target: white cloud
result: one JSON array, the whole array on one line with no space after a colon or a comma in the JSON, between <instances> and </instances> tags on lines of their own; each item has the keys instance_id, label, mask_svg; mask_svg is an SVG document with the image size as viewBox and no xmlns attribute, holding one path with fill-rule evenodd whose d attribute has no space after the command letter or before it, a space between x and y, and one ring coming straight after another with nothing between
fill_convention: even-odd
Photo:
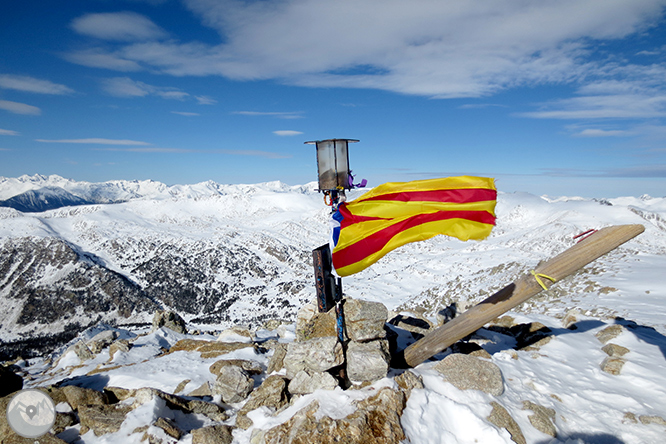
<instances>
[{"instance_id":1,"label":"white cloud","mask_svg":"<svg viewBox=\"0 0 666 444\"><path fill-rule=\"evenodd\" d=\"M17 136L20 134L16 131L3 129L0 129L0 135L11 136Z\"/></svg>"},{"instance_id":2,"label":"white cloud","mask_svg":"<svg viewBox=\"0 0 666 444\"><path fill-rule=\"evenodd\" d=\"M184 116L200 116L200 114L198 113L191 112L187 112L171 111L171 113Z\"/></svg>"},{"instance_id":3,"label":"white cloud","mask_svg":"<svg viewBox=\"0 0 666 444\"><path fill-rule=\"evenodd\" d=\"M186 5L202 19L203 23L219 31L223 43L216 45L171 40L134 43L108 53L114 57L174 75L220 75L235 79L278 79L288 83L307 86L336 86L384 89L404 93L440 97L480 97L514 86L564 82L581 79L589 69L588 53L598 41L618 39L646 29L660 19L664 5L664 0L567 0L527 3L523 0L500 0L447 2L428 0L343 0L334 2L319 0L290 0L255 2L235 0L185 0Z\"/></svg>"},{"instance_id":4,"label":"white cloud","mask_svg":"<svg viewBox=\"0 0 666 444\"><path fill-rule=\"evenodd\" d=\"M16 114L31 115L41 115L41 109L34 106L12 101L0 100L0 108L5 110Z\"/></svg>"},{"instance_id":5,"label":"white cloud","mask_svg":"<svg viewBox=\"0 0 666 444\"><path fill-rule=\"evenodd\" d=\"M64 85L54 83L47 80L42 80L27 76L7 75L0 75L0 88L17 90L20 91L47 94L51 94L60 95L72 93L75 91Z\"/></svg>"},{"instance_id":6,"label":"white cloud","mask_svg":"<svg viewBox=\"0 0 666 444\"><path fill-rule=\"evenodd\" d=\"M122 41L144 41L165 38L169 35L162 29L145 16L132 12L117 12L113 13L99 13L87 14L81 17L74 19L71 24L72 29L81 34L105 40Z\"/></svg>"},{"instance_id":7,"label":"white cloud","mask_svg":"<svg viewBox=\"0 0 666 444\"><path fill-rule=\"evenodd\" d=\"M85 139L60 139L56 140L46 139L36 139L37 142L52 143L84 144L91 144L114 145L124 145L139 146L152 145L146 142L122 139L89 138Z\"/></svg>"},{"instance_id":8,"label":"white cloud","mask_svg":"<svg viewBox=\"0 0 666 444\"><path fill-rule=\"evenodd\" d=\"M610 137L627 136L632 134L628 132L623 130L614 130L592 129L585 129L578 133L574 134L574 136L581 137Z\"/></svg>"},{"instance_id":9,"label":"white cloud","mask_svg":"<svg viewBox=\"0 0 666 444\"><path fill-rule=\"evenodd\" d=\"M128 77L116 77L102 80L102 87L105 92L116 97L142 97L150 95L155 95L167 99L184 100L190 96L190 94L179 90L177 88L159 87L147 84L143 82L133 80Z\"/></svg>"},{"instance_id":10,"label":"white cloud","mask_svg":"<svg viewBox=\"0 0 666 444\"><path fill-rule=\"evenodd\" d=\"M198 102L198 104L203 105L212 105L217 103L218 102L214 99L208 96L195 96L195 98Z\"/></svg>"},{"instance_id":11,"label":"white cloud","mask_svg":"<svg viewBox=\"0 0 666 444\"><path fill-rule=\"evenodd\" d=\"M291 130L279 130L277 131L273 131L273 133L279 136L294 136L301 135L304 133L303 132Z\"/></svg>"},{"instance_id":12,"label":"white cloud","mask_svg":"<svg viewBox=\"0 0 666 444\"><path fill-rule=\"evenodd\" d=\"M267 112L245 111L237 111L232 113L235 114L249 116L267 116L280 118L285 119L295 119L302 118L302 112Z\"/></svg>"}]
</instances>

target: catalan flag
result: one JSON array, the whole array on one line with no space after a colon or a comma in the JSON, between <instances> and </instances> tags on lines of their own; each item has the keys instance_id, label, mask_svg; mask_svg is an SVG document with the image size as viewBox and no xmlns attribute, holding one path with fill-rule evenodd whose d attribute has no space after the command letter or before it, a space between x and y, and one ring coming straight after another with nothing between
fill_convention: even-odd
<instances>
[{"instance_id":1,"label":"catalan flag","mask_svg":"<svg viewBox=\"0 0 666 444\"><path fill-rule=\"evenodd\" d=\"M347 276L358 272L373 264L389 252L408 243L425 240L440 234L454 237L464 241L471 239L480 240L489 235L495 223L496 191L493 178L461 176L418 181L387 183L374 188L353 201L341 204L333 215L332 250L333 265L338 275Z\"/></svg>"}]
</instances>

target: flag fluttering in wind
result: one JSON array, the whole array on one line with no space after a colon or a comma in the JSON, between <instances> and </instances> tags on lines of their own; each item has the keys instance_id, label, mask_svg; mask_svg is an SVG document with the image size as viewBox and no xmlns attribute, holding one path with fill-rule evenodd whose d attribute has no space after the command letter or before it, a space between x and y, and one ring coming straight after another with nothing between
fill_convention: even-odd
<instances>
[{"instance_id":1,"label":"flag fluttering in wind","mask_svg":"<svg viewBox=\"0 0 666 444\"><path fill-rule=\"evenodd\" d=\"M374 188L353 201L341 204L333 216L332 247L332 262L338 275L347 276L361 271L374 263L389 252L408 243L425 240L440 234L454 237L464 241L471 239L480 240L489 235L495 223L496 189L492 178L461 176L417 181L387 183Z\"/></svg>"}]
</instances>

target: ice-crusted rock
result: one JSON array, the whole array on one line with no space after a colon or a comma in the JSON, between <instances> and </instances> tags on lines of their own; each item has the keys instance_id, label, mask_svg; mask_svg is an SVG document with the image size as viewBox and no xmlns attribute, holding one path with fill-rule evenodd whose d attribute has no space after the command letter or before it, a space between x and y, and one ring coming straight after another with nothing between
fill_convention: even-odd
<instances>
[{"instance_id":1,"label":"ice-crusted rock","mask_svg":"<svg viewBox=\"0 0 666 444\"><path fill-rule=\"evenodd\" d=\"M348 298L343 305L346 332L350 339L356 341L366 341L375 339L384 338L386 334L384 328L388 315L388 311L385 305L379 302L375 302Z\"/></svg>"},{"instance_id":2,"label":"ice-crusted rock","mask_svg":"<svg viewBox=\"0 0 666 444\"><path fill-rule=\"evenodd\" d=\"M328 390L332 390L339 386L338 382L330 373L324 372L314 372L310 373L304 370L300 370L288 384L288 390L292 395L309 394L319 389Z\"/></svg>"},{"instance_id":3,"label":"ice-crusted rock","mask_svg":"<svg viewBox=\"0 0 666 444\"><path fill-rule=\"evenodd\" d=\"M497 365L489 361L466 355L460 354L452 354L447 356L441 361L436 364L433 368L443 375L445 380L461 390L480 390L495 396L501 395L504 391L504 386L501 371Z\"/></svg>"},{"instance_id":4,"label":"ice-crusted rock","mask_svg":"<svg viewBox=\"0 0 666 444\"><path fill-rule=\"evenodd\" d=\"M293 378L299 371L304 370L312 372L322 372L343 364L344 359L342 346L336 337L325 337L323 338L317 338L302 342L293 342L288 345L287 352L284 358L284 365L286 369L288 378Z\"/></svg>"},{"instance_id":5,"label":"ice-crusted rock","mask_svg":"<svg viewBox=\"0 0 666 444\"><path fill-rule=\"evenodd\" d=\"M212 388L213 395L221 395L222 399L225 403L235 403L246 399L254 387L254 381L250 374L240 366L234 365L230 365L221 367L217 378Z\"/></svg>"},{"instance_id":6,"label":"ice-crusted rock","mask_svg":"<svg viewBox=\"0 0 666 444\"><path fill-rule=\"evenodd\" d=\"M388 341L384 340L374 340L372 341L363 343L354 341L350 341L347 347L346 356L347 374L350 380L356 382L362 382L366 381L373 382L382 378L386 377L389 367L390 357L388 349Z\"/></svg>"},{"instance_id":7,"label":"ice-crusted rock","mask_svg":"<svg viewBox=\"0 0 666 444\"><path fill-rule=\"evenodd\" d=\"M241 326L234 326L221 332L216 341L225 342L244 342L249 343L254 340L252 334L247 327Z\"/></svg>"}]
</instances>

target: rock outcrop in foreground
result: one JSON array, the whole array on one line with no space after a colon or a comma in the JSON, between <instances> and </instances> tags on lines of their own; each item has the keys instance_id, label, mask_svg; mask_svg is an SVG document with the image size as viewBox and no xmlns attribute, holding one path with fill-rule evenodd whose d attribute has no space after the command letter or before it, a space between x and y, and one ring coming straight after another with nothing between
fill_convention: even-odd
<instances>
[{"instance_id":1,"label":"rock outcrop in foreground","mask_svg":"<svg viewBox=\"0 0 666 444\"><path fill-rule=\"evenodd\" d=\"M0 370L2 387L13 392L25 385L46 391L57 406L57 420L50 434L41 438L39 442L64 443L103 437L109 442L138 442L170 444L182 441L194 444L248 442L252 444L361 443L398 444L408 439L401 421L410 397L425 391L424 379L457 391L478 391L477 402L486 402L488 415L483 421L500 436L520 444L526 443L525 434L511 412L524 410L531 436L557 437L559 418L555 410L532 399L522 399L522 405L507 407L504 376L490 354L483 349L484 339L474 336L438 356L439 360L421 365L418 370L391 368L391 356L400 348L431 328L430 321L402 314L390 316L383 304L350 299L345 302L349 319L344 344L338 340L331 313L318 313L312 304L301 309L295 326L274 321L253 332L238 326L214 336L187 331L187 327L176 313L157 312L152 330L139 334L109 328L72 343L54 358L45 359L39 373L24 372L25 361ZM504 317L486 331L515 338L516 348L538 354L539 347L552 339L547 328L540 323L516 324ZM608 342L623 331L616 329L599 335L599 339L609 357L619 359L629 350ZM0 444L22 442L0 415ZM661 417L634 416L634 423L666 424ZM332 406L323 393L334 393L343 404ZM0 411L5 411L13 393L0 397ZM420 325L418 332L402 329L399 325ZM621 373L621 366L612 371L601 368L612 375Z\"/></svg>"}]
</instances>

